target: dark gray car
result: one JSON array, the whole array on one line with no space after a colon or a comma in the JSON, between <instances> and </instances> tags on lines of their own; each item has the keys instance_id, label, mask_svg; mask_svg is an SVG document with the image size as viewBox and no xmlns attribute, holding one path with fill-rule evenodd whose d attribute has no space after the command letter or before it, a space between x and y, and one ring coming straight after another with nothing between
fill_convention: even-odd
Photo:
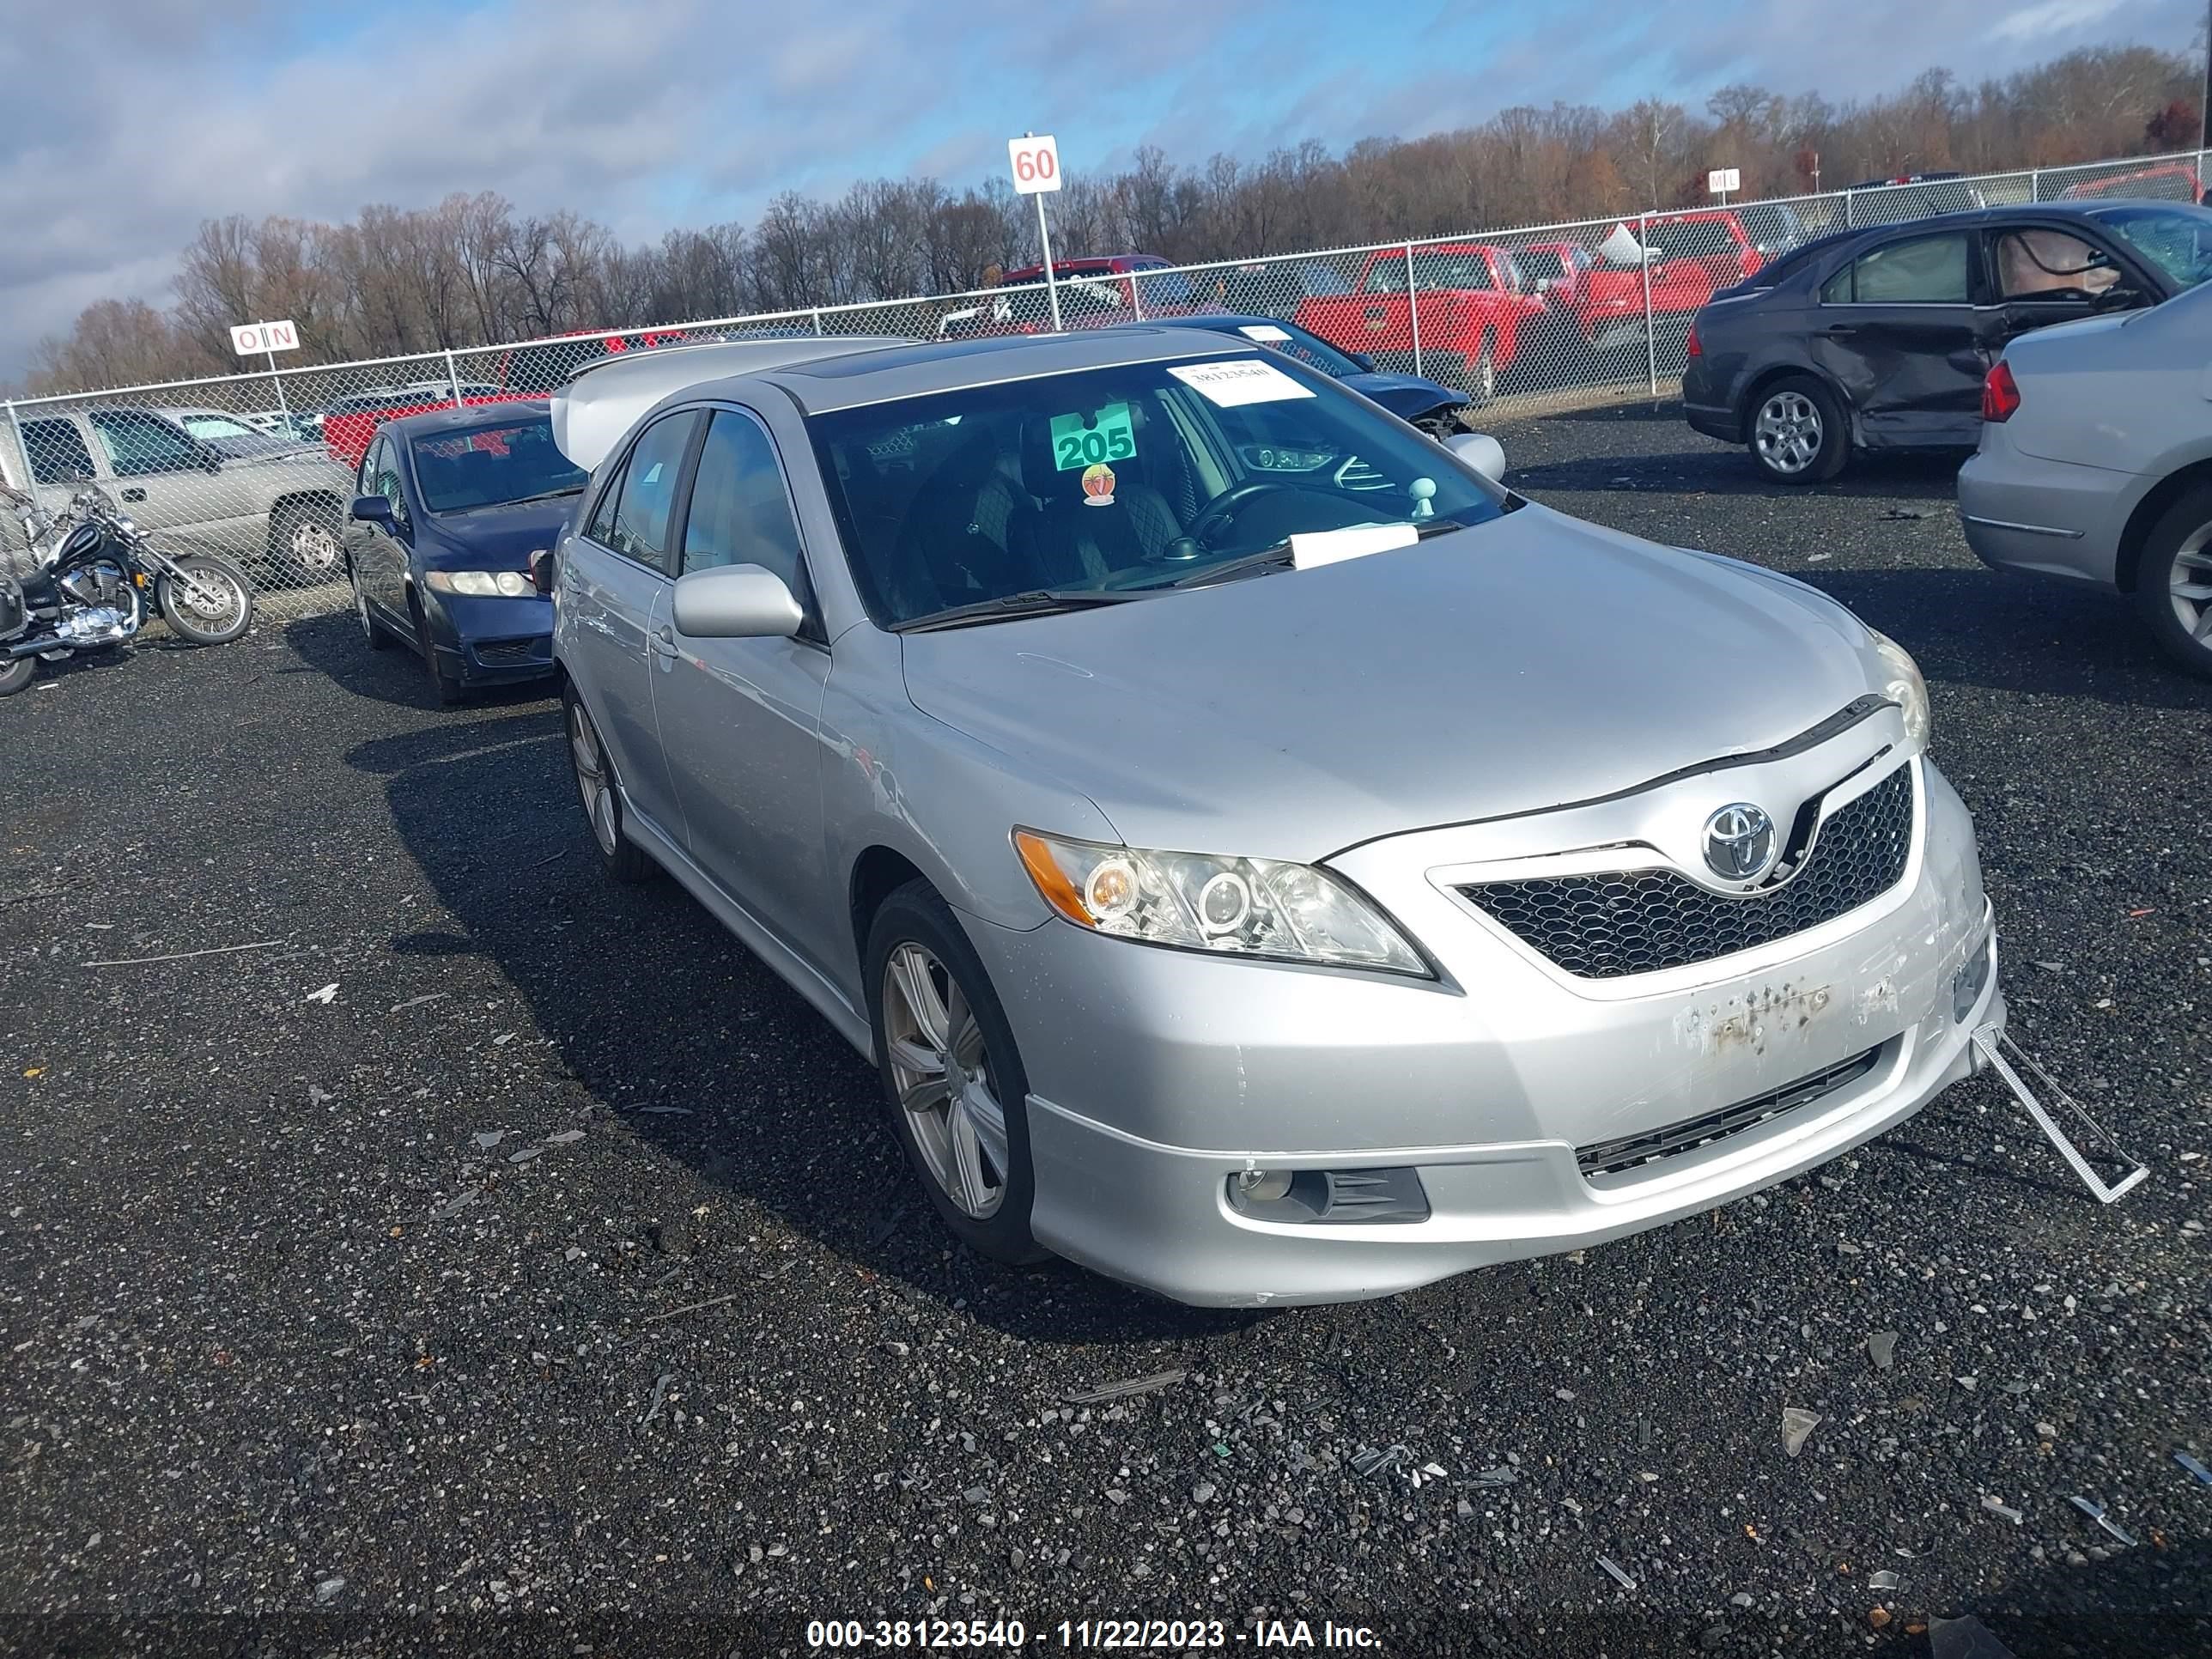
<instances>
[{"instance_id":1,"label":"dark gray car","mask_svg":"<svg viewBox=\"0 0 2212 1659\"><path fill-rule=\"evenodd\" d=\"M1891 224L1820 240L1770 264L1753 277L1717 295L1695 318L1683 382L1684 415L1695 430L1747 447L1763 471L1778 483L1813 483L1835 477L1855 450L1972 448L1978 440L1983 377L2012 339L2049 325L2158 303L2203 280L2207 269L2160 258L2178 230L2212 230L2212 213L2196 207L2136 201L2013 207Z\"/></svg>"}]
</instances>

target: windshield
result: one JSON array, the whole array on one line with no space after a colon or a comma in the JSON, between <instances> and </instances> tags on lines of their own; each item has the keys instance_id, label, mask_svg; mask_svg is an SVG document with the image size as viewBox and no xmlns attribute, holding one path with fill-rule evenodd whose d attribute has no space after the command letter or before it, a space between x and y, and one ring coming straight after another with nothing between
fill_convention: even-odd
<instances>
[{"instance_id":1,"label":"windshield","mask_svg":"<svg viewBox=\"0 0 2212 1659\"><path fill-rule=\"evenodd\" d=\"M427 508L434 514L462 511L581 490L588 477L555 447L550 416L538 418L416 439L411 445L417 481Z\"/></svg>"},{"instance_id":2,"label":"windshield","mask_svg":"<svg viewBox=\"0 0 2212 1659\"><path fill-rule=\"evenodd\" d=\"M1481 249L1456 251L1434 250L1415 252L1413 258L1413 279L1423 291L1437 289L1489 290L1496 287L1485 251ZM1406 289L1407 262L1401 256L1391 255L1377 258L1369 268L1364 289L1370 293L1401 293Z\"/></svg>"},{"instance_id":3,"label":"windshield","mask_svg":"<svg viewBox=\"0 0 2212 1659\"><path fill-rule=\"evenodd\" d=\"M176 417L190 435L203 441L260 436L253 429L228 416L213 414L205 415L187 413Z\"/></svg>"},{"instance_id":4,"label":"windshield","mask_svg":"<svg viewBox=\"0 0 2212 1659\"><path fill-rule=\"evenodd\" d=\"M1255 322L1232 325L1236 334L1280 352L1338 380L1370 372L1350 356L1313 335L1291 325L1272 322Z\"/></svg>"},{"instance_id":5,"label":"windshield","mask_svg":"<svg viewBox=\"0 0 2212 1659\"><path fill-rule=\"evenodd\" d=\"M2192 289L2212 276L2212 213L2197 208L2144 206L2116 209L2100 216L2102 222L2128 242L2136 252L2160 270L2179 289Z\"/></svg>"},{"instance_id":6,"label":"windshield","mask_svg":"<svg viewBox=\"0 0 2212 1659\"><path fill-rule=\"evenodd\" d=\"M1499 496L1438 447L1301 365L1255 354L1175 363L1150 363L1021 380L817 416L809 423L858 584L872 617L893 629L961 608L1024 596L1124 594L1205 580L1206 573L1285 544L1287 538L1368 526L1404 526L1407 541L1425 525L1482 523L1504 511Z\"/></svg>"}]
</instances>

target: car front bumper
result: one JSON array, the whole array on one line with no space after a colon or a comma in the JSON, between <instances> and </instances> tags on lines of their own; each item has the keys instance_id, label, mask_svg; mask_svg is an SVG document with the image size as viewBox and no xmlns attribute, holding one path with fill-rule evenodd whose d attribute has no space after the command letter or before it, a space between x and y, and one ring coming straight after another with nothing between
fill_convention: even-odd
<instances>
[{"instance_id":1,"label":"car front bumper","mask_svg":"<svg viewBox=\"0 0 2212 1659\"><path fill-rule=\"evenodd\" d=\"M1801 935L1698 967L1610 981L1573 981L1432 879L1489 829L1401 836L1331 860L1394 913L1443 970L1440 981L1396 980L1147 948L1053 922L1026 931L970 927L1013 1024L1030 1079L1027 1121L1036 1186L1031 1226L1041 1243L1078 1262L1187 1303L1221 1306L1310 1303L1382 1297L1468 1269L1599 1243L1715 1206L1832 1158L1894 1126L1978 1066L1972 1030L2003 1018L1993 932L1966 811L1934 768L1915 760L1921 802L1905 875L1873 902ZM1413 1171L1425 1214L1386 1222L1261 1218L1231 1196L1240 1171ZM1700 1120L1863 1056L1866 1069L1830 1093L1619 1173L1584 1172L1582 1148Z\"/></svg>"},{"instance_id":2,"label":"car front bumper","mask_svg":"<svg viewBox=\"0 0 2212 1659\"><path fill-rule=\"evenodd\" d=\"M2115 588L2118 542L2129 515L2149 482L2134 474L2033 456L2020 452L2002 424L1985 429L1981 446L1958 474L1958 502L1965 538L1978 557L1994 568L2045 574Z\"/></svg>"},{"instance_id":3,"label":"car front bumper","mask_svg":"<svg viewBox=\"0 0 2212 1659\"><path fill-rule=\"evenodd\" d=\"M528 681L553 672L552 639L554 612L550 599L436 594L431 624L433 647L442 664L468 686L485 686Z\"/></svg>"}]
</instances>

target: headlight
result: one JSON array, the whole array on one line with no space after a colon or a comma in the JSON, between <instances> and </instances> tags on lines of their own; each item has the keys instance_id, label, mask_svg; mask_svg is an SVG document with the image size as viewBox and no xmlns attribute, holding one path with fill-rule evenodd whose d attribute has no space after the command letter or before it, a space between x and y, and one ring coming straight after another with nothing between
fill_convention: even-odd
<instances>
[{"instance_id":1,"label":"headlight","mask_svg":"<svg viewBox=\"0 0 2212 1659\"><path fill-rule=\"evenodd\" d=\"M1895 641L1878 631L1869 629L1875 649L1883 665L1886 682L1881 688L1882 695L1899 706L1907 738L1917 747L1925 747L1931 726L1930 706L1924 678L1911 655Z\"/></svg>"},{"instance_id":2,"label":"headlight","mask_svg":"<svg viewBox=\"0 0 2212 1659\"><path fill-rule=\"evenodd\" d=\"M1063 918L1093 931L1174 948L1431 976L1426 963L1384 915L1348 884L1315 867L1273 860L1154 851L1074 841L1017 829L1012 838L1025 868L1043 898Z\"/></svg>"},{"instance_id":3,"label":"headlight","mask_svg":"<svg viewBox=\"0 0 2212 1659\"><path fill-rule=\"evenodd\" d=\"M495 572L433 570L426 574L425 581L435 592L476 597L534 598L538 596L528 574L510 570Z\"/></svg>"}]
</instances>

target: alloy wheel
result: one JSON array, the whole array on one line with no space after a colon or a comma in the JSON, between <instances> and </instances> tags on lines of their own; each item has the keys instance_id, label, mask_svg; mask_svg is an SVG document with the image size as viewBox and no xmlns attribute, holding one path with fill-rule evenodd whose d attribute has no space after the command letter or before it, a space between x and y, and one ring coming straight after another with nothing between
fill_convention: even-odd
<instances>
[{"instance_id":1,"label":"alloy wheel","mask_svg":"<svg viewBox=\"0 0 2212 1659\"><path fill-rule=\"evenodd\" d=\"M1009 1162L1006 1113L997 1097L984 1034L958 982L930 950L909 939L892 951L885 965L882 1010L890 1067L900 1105L929 1176L962 1213L981 1222L996 1214L1006 1197Z\"/></svg>"},{"instance_id":2,"label":"alloy wheel","mask_svg":"<svg viewBox=\"0 0 2212 1659\"><path fill-rule=\"evenodd\" d=\"M580 700L571 702L569 720L572 757L580 798L596 841L604 853L612 857L617 850L617 830L613 787L596 729Z\"/></svg>"},{"instance_id":3,"label":"alloy wheel","mask_svg":"<svg viewBox=\"0 0 2212 1659\"><path fill-rule=\"evenodd\" d=\"M306 571L319 574L331 571L337 563L341 551L337 538L327 526L311 520L300 522L292 532L289 546L293 557Z\"/></svg>"},{"instance_id":4,"label":"alloy wheel","mask_svg":"<svg viewBox=\"0 0 2212 1659\"><path fill-rule=\"evenodd\" d=\"M2191 532L2176 552L2168 574L2168 593L2176 616L2186 635L2199 647L2212 650L2212 524L2207 524Z\"/></svg>"},{"instance_id":5,"label":"alloy wheel","mask_svg":"<svg viewBox=\"0 0 2212 1659\"><path fill-rule=\"evenodd\" d=\"M234 626L248 604L247 596L236 580L224 573L187 566L174 587L178 602L198 622L214 632Z\"/></svg>"},{"instance_id":6,"label":"alloy wheel","mask_svg":"<svg viewBox=\"0 0 2212 1659\"><path fill-rule=\"evenodd\" d=\"M1767 398L1759 410L1755 422L1754 443L1762 459L1777 473L1791 477L1811 467L1820 453L1824 434L1820 413L1809 398L1797 391L1783 391Z\"/></svg>"}]
</instances>

